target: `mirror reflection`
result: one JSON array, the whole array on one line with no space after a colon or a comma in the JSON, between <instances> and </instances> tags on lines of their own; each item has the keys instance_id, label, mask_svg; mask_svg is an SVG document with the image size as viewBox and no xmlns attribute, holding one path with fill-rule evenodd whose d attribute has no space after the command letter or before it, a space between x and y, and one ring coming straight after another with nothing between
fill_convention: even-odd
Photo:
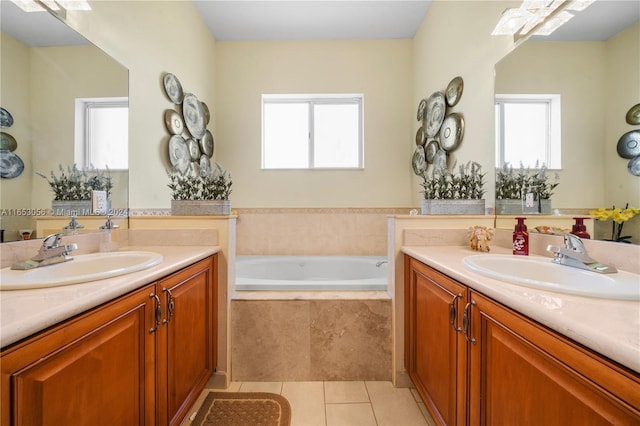
<instances>
[{"instance_id":1,"label":"mirror reflection","mask_svg":"<svg viewBox=\"0 0 640 426\"><path fill-rule=\"evenodd\" d=\"M91 212L84 210L58 210L64 216L52 217L54 194L49 182L53 180L51 173L59 180L63 172L68 177L75 164L78 169L98 169L100 175L108 176L110 183L108 207L115 216L126 216L128 205L128 70L78 34L49 12L24 12L9 1L1 1L1 58L0 77L3 109L10 114L13 122L10 127L4 125L0 131L16 140L13 147L3 146L4 151L0 167L10 167L5 158L18 157L24 165L22 172L13 177L3 177L0 182L0 226L3 230L4 241L44 237L45 231L59 230L71 220L67 215L77 213L80 217ZM90 218L79 217L78 221L83 227L78 232L95 232L105 221L104 214ZM95 174L95 170L88 172L88 178Z\"/></svg>"},{"instance_id":2,"label":"mirror reflection","mask_svg":"<svg viewBox=\"0 0 640 426\"><path fill-rule=\"evenodd\" d=\"M549 110L557 103L559 111L542 114L543 129L539 133L547 138L529 163L544 162L550 165L551 174L559 173L559 184L553 191L551 206L563 210L623 207L627 204L637 207L640 203L638 178L628 172L626 160L617 156L616 147L618 140L624 133L638 128L625 123L625 114L637 102L640 91L638 56L635 52L640 51L640 8L636 2L612 1L597 1L575 17L549 37L534 36L520 45L496 65L496 168L500 167L513 152L500 151L499 135L500 99L507 104L514 98L534 105L542 99L548 100ZM638 241L636 218L624 227L635 233L634 242ZM531 132L513 141L521 144ZM526 151L516 145L518 155ZM610 228L611 221L602 224Z\"/></svg>"}]
</instances>

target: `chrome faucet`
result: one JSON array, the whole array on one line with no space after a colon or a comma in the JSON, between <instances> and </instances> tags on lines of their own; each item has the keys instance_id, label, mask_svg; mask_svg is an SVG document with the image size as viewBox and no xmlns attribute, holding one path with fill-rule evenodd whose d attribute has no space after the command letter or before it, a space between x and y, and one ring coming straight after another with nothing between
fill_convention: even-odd
<instances>
[{"instance_id":1,"label":"chrome faucet","mask_svg":"<svg viewBox=\"0 0 640 426\"><path fill-rule=\"evenodd\" d=\"M10 269L21 270L26 270L73 260L73 257L69 256L70 252L77 249L77 244L73 243L68 245L60 245L62 234L60 233L56 233L48 236L44 239L37 255L31 259L14 264Z\"/></svg>"},{"instance_id":2,"label":"chrome faucet","mask_svg":"<svg viewBox=\"0 0 640 426\"><path fill-rule=\"evenodd\" d=\"M551 245L547 245L547 251L554 253L554 258L552 262L559 264L578 268L600 273L614 273L618 271L614 266L602 264L593 259L588 255L581 239L573 234L564 233L564 247L560 247Z\"/></svg>"},{"instance_id":3,"label":"chrome faucet","mask_svg":"<svg viewBox=\"0 0 640 426\"><path fill-rule=\"evenodd\" d=\"M381 267L383 264L388 263L388 260L381 260L377 262L376 262L375 266L377 267Z\"/></svg>"},{"instance_id":4,"label":"chrome faucet","mask_svg":"<svg viewBox=\"0 0 640 426\"><path fill-rule=\"evenodd\" d=\"M77 214L74 212L70 217L70 221L68 225L62 228L65 234L65 235L69 235L77 233L77 230L84 228L84 226L79 223L77 218Z\"/></svg>"},{"instance_id":5,"label":"chrome faucet","mask_svg":"<svg viewBox=\"0 0 640 426\"><path fill-rule=\"evenodd\" d=\"M109 214L106 217L106 221L104 225L100 226L100 229L103 230L108 230L115 229L119 228L119 226L113 223L112 219L113 215Z\"/></svg>"}]
</instances>

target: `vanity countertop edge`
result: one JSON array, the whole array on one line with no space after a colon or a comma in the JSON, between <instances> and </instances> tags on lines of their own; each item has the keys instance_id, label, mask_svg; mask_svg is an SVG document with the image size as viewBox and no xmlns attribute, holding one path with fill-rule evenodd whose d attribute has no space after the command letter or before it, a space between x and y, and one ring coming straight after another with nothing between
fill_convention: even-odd
<instances>
[{"instance_id":1,"label":"vanity countertop edge","mask_svg":"<svg viewBox=\"0 0 640 426\"><path fill-rule=\"evenodd\" d=\"M578 296L529 288L489 278L468 270L463 263L464 257L480 253L463 246L402 246L401 251L410 256L479 292L585 346L598 353L640 374L640 301L615 300ZM497 246L489 254L510 254L511 251Z\"/></svg>"},{"instance_id":2,"label":"vanity countertop edge","mask_svg":"<svg viewBox=\"0 0 640 426\"><path fill-rule=\"evenodd\" d=\"M219 252L221 247L215 246L136 246L123 248L122 250L137 250L154 252L163 255L163 260L157 265L137 272L110 278L83 283L39 289L0 291L0 347L4 348L49 327L88 310L167 276L185 267Z\"/></svg>"}]
</instances>

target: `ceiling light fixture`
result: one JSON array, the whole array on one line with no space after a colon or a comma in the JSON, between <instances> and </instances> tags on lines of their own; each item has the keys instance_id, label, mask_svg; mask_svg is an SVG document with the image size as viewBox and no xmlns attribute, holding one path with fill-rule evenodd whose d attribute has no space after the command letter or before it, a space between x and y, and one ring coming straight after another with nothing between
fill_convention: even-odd
<instances>
[{"instance_id":1,"label":"ceiling light fixture","mask_svg":"<svg viewBox=\"0 0 640 426\"><path fill-rule=\"evenodd\" d=\"M49 10L57 12L59 11L74 10L92 10L87 0L14 0L10 0L16 5L26 12L35 12Z\"/></svg>"},{"instance_id":2,"label":"ceiling light fixture","mask_svg":"<svg viewBox=\"0 0 640 426\"><path fill-rule=\"evenodd\" d=\"M566 10L579 11L583 10L596 0L524 0L522 4L519 8L511 8L504 11L498 23L494 29L491 35L513 35L518 40L525 37L530 34L541 35L549 35L563 24L574 16Z\"/></svg>"}]
</instances>

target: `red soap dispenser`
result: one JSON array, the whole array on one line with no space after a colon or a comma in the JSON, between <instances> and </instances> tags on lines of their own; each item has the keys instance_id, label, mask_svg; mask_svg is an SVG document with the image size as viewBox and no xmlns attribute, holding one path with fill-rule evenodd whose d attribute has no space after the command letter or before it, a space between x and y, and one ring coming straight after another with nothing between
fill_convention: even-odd
<instances>
[{"instance_id":1,"label":"red soap dispenser","mask_svg":"<svg viewBox=\"0 0 640 426\"><path fill-rule=\"evenodd\" d=\"M524 217L516 217L517 223L514 230L513 235L513 255L529 255L528 236L527 227L524 222L526 218Z\"/></svg>"},{"instance_id":2,"label":"red soap dispenser","mask_svg":"<svg viewBox=\"0 0 640 426\"><path fill-rule=\"evenodd\" d=\"M583 223L584 219L588 219L590 218L585 218L575 217L574 220L575 220L575 224L573 225L571 233L579 237L580 238L586 239L590 239L590 235L586 232L586 227Z\"/></svg>"}]
</instances>

